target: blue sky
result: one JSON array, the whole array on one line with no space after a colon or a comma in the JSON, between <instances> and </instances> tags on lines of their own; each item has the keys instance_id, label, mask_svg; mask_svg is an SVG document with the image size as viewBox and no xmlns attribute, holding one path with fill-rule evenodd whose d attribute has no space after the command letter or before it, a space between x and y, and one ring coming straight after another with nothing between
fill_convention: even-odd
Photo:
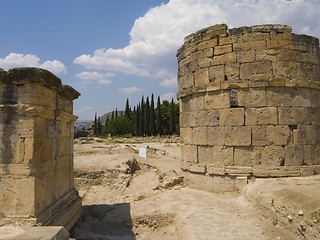
<instances>
[{"instance_id":1,"label":"blue sky","mask_svg":"<svg viewBox=\"0 0 320 240\"><path fill-rule=\"evenodd\" d=\"M14 67L27 66L41 67L50 70L62 79L63 83L70 85L82 94L74 103L74 113L81 120L93 119L95 111L99 116L116 108L122 110L128 97L132 108L140 101L142 95L149 96L153 93L162 99L176 98L177 88L177 72L176 51L183 43L183 38L187 35L202 28L221 23L226 23L229 28L269 23L287 24L293 26L293 32L320 37L320 0L314 0L162 0L5 0L1 0L0 29L0 68L7 70Z\"/></svg>"}]
</instances>

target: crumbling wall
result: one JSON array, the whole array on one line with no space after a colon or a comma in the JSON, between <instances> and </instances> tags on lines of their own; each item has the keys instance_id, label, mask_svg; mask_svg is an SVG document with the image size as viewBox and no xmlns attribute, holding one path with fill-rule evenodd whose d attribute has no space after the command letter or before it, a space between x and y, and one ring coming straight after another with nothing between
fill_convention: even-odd
<instances>
[{"instance_id":1,"label":"crumbling wall","mask_svg":"<svg viewBox=\"0 0 320 240\"><path fill-rule=\"evenodd\" d=\"M229 29L223 24L203 29L186 37L183 45L177 52L179 69L178 75L180 110L180 129L182 145L182 153L181 168L194 179L201 179L205 176L212 177L204 188L212 188L212 180L221 181L221 177L228 181L236 176L263 177L304 176L320 173L320 120L320 62L319 39L310 36L293 34L290 26L282 25L262 25ZM234 183L224 185L230 189L234 187Z\"/></svg>"},{"instance_id":2,"label":"crumbling wall","mask_svg":"<svg viewBox=\"0 0 320 240\"><path fill-rule=\"evenodd\" d=\"M69 86L62 84L60 79L46 70L33 68L15 68L7 72L0 69L0 218L6 223L24 223L46 225L61 225L70 229L81 213L81 199L74 187L73 178L73 123L78 118L73 115L73 100L79 97L79 93Z\"/></svg>"}]
</instances>

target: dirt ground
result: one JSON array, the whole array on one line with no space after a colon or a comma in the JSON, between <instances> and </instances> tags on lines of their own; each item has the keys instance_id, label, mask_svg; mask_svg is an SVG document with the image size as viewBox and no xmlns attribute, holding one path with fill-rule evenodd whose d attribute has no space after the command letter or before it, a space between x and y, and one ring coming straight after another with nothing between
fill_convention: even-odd
<instances>
[{"instance_id":1,"label":"dirt ground","mask_svg":"<svg viewBox=\"0 0 320 240\"><path fill-rule=\"evenodd\" d=\"M249 183L243 193L236 192L219 194L202 191L184 186L183 175L179 168L180 152L180 146L177 139L165 139L149 138L151 139L82 140L74 144L75 156L75 183L83 200L84 212L82 217L71 231L71 237L78 240L129 239L179 240L184 239L196 240L201 239L272 239L276 240L293 239L320 239L320 176L315 176L300 178L258 179ZM147 159L139 158L139 147L147 147Z\"/></svg>"}]
</instances>

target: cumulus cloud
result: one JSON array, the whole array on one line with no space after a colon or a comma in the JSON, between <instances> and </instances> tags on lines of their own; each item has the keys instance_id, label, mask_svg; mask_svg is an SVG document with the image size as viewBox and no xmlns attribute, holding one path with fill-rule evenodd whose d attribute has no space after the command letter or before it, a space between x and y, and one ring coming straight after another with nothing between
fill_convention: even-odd
<instances>
[{"instance_id":1,"label":"cumulus cloud","mask_svg":"<svg viewBox=\"0 0 320 240\"><path fill-rule=\"evenodd\" d=\"M11 53L9 55L4 58L0 58L0 67L7 70L11 68L20 67L34 67L43 68L48 70L56 74L66 73L67 69L63 63L57 60L50 60L46 61L43 63L40 62L40 58L35 55L29 54L23 55L25 54Z\"/></svg>"},{"instance_id":2,"label":"cumulus cloud","mask_svg":"<svg viewBox=\"0 0 320 240\"><path fill-rule=\"evenodd\" d=\"M125 94L133 94L143 92L144 90L140 88L134 87L125 87L127 88L123 88L119 89L119 92L121 92Z\"/></svg>"},{"instance_id":3,"label":"cumulus cloud","mask_svg":"<svg viewBox=\"0 0 320 240\"><path fill-rule=\"evenodd\" d=\"M177 94L173 92L167 92L169 93L162 94L160 97L161 101L165 100L170 101L173 99L174 102L176 102L177 98Z\"/></svg>"},{"instance_id":4,"label":"cumulus cloud","mask_svg":"<svg viewBox=\"0 0 320 240\"><path fill-rule=\"evenodd\" d=\"M183 44L183 40L185 36L202 28L221 23L226 23L230 28L260 24L274 23L287 24L293 27L294 32L311 35L319 37L320 31L320 10L318 0L244 0L170 0L167 4L163 4L157 7L151 8L146 14L135 21L130 33L130 41L128 45L123 48L117 49L97 49L92 55L86 54L80 56L74 59L74 63L81 65L88 69L100 70L130 74L149 77L158 79L162 87L174 86L172 76L176 76L177 68L175 55L178 48Z\"/></svg>"},{"instance_id":5,"label":"cumulus cloud","mask_svg":"<svg viewBox=\"0 0 320 240\"><path fill-rule=\"evenodd\" d=\"M83 72L76 74L76 77L82 80L89 81L96 81L100 84L111 84L112 82L109 78L115 77L113 73L100 73L95 71L91 72L86 71L84 72Z\"/></svg>"},{"instance_id":6,"label":"cumulus cloud","mask_svg":"<svg viewBox=\"0 0 320 240\"><path fill-rule=\"evenodd\" d=\"M83 72L76 74L76 77L83 80L99 80L101 79L114 77L114 74L112 73L104 73L106 74L95 72L97 71L92 72L88 72L87 71Z\"/></svg>"},{"instance_id":7,"label":"cumulus cloud","mask_svg":"<svg viewBox=\"0 0 320 240\"><path fill-rule=\"evenodd\" d=\"M170 79L166 79L161 82L160 83L159 85L163 87L176 87L177 85L177 81L176 77L171 77Z\"/></svg>"}]
</instances>

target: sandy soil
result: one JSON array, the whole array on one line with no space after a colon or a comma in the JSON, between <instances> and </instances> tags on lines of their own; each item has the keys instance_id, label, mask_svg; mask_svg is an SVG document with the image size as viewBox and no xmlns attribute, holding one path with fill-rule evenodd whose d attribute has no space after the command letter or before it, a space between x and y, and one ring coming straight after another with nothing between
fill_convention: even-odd
<instances>
[{"instance_id":1,"label":"sandy soil","mask_svg":"<svg viewBox=\"0 0 320 240\"><path fill-rule=\"evenodd\" d=\"M258 179L249 183L243 193L230 193L216 194L189 188L183 185L183 175L179 169L180 149L179 143L173 140L157 139L147 139L151 142L141 143L141 139L122 139L116 143L110 140L101 142L76 143L74 147L75 151L75 183L83 199L84 211L83 217L71 231L71 236L75 239L153 239L157 240L172 239L268 239L320 239L320 176L300 178L270 179ZM141 145L148 148L147 159L139 158L138 150Z\"/></svg>"}]
</instances>

